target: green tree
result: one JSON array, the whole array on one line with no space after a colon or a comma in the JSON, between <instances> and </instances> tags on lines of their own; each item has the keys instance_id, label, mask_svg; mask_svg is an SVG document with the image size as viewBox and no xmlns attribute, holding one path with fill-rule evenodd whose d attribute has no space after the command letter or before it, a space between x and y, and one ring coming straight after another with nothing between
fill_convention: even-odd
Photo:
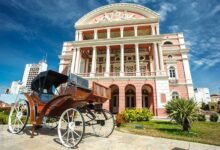
<instances>
[{"instance_id":1,"label":"green tree","mask_svg":"<svg viewBox=\"0 0 220 150\"><path fill-rule=\"evenodd\" d=\"M191 127L192 122L197 119L196 118L198 113L197 103L196 103L192 100L188 100L181 98L177 98L179 99L174 99L168 102L165 107L166 108L166 112L168 113L170 118L174 120L179 124L182 126L183 131L187 131L188 132Z\"/></svg>"}]
</instances>

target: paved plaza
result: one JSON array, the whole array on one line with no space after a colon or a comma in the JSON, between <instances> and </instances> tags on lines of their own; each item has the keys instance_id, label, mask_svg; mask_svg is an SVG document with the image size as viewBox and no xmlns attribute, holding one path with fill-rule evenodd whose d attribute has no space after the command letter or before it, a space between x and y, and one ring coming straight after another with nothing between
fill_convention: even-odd
<instances>
[{"instance_id":1,"label":"paved plaza","mask_svg":"<svg viewBox=\"0 0 220 150\"><path fill-rule=\"evenodd\" d=\"M160 138L145 136L135 135L127 133L123 133L116 131L108 138L95 137L89 132L90 128L87 128L86 133L81 143L74 149L85 150L220 150L220 147L211 145L189 142ZM57 130L52 130L45 128L39 129L39 135L35 136L34 138L30 138L30 127L26 127L23 133L19 135L12 134L8 132L7 126L0 125L0 150L36 150L41 149L49 150L51 149L56 150L67 149L60 144L59 139L57 135Z\"/></svg>"}]
</instances>

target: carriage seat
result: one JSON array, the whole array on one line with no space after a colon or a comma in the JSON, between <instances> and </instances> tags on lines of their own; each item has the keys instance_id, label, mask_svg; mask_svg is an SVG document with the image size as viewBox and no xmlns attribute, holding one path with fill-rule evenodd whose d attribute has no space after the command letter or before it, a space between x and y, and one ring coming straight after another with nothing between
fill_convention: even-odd
<instances>
[{"instance_id":1,"label":"carriage seat","mask_svg":"<svg viewBox=\"0 0 220 150\"><path fill-rule=\"evenodd\" d=\"M69 84L77 86L77 87L87 91L90 92L91 92L91 89L89 89L89 81L88 80L81 77L77 75L71 73L69 76L68 82Z\"/></svg>"},{"instance_id":2,"label":"carriage seat","mask_svg":"<svg viewBox=\"0 0 220 150\"><path fill-rule=\"evenodd\" d=\"M41 102L46 103L48 103L54 96L55 95L51 92L47 92L47 91L45 88L42 93L39 94L39 99L40 97Z\"/></svg>"}]
</instances>

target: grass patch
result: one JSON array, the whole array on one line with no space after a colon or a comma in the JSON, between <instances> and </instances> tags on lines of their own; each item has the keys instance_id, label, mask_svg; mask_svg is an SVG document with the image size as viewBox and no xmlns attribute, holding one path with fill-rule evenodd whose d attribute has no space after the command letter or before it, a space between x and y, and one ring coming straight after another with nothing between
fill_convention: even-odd
<instances>
[{"instance_id":1,"label":"grass patch","mask_svg":"<svg viewBox=\"0 0 220 150\"><path fill-rule=\"evenodd\" d=\"M9 115L8 114L4 112L0 112L0 124L8 124L8 119Z\"/></svg>"},{"instance_id":2,"label":"grass patch","mask_svg":"<svg viewBox=\"0 0 220 150\"><path fill-rule=\"evenodd\" d=\"M183 132L181 126L175 123L176 122L162 121L148 121L144 122L135 122L123 124L120 128L117 129L120 131L125 131L130 132L135 134L146 135L157 137L161 137L173 139L189 141L202 143L216 145L220 146L220 139L219 141L220 133L220 123L206 122L194 122L192 128L189 132ZM137 130L136 125L143 126L143 129L138 129Z\"/></svg>"}]
</instances>

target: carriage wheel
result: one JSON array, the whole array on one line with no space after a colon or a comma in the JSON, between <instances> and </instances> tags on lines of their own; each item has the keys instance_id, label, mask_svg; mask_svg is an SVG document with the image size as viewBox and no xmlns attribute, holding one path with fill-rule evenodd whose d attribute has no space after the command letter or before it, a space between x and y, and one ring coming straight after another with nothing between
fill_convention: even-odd
<instances>
[{"instance_id":1,"label":"carriage wheel","mask_svg":"<svg viewBox=\"0 0 220 150\"><path fill-rule=\"evenodd\" d=\"M9 117L8 124L10 132L16 134L20 133L25 127L27 123L29 115L30 109L29 111L29 106L28 102L24 99L21 99L17 101L12 108L10 112Z\"/></svg>"},{"instance_id":2,"label":"carriage wheel","mask_svg":"<svg viewBox=\"0 0 220 150\"><path fill-rule=\"evenodd\" d=\"M63 112L59 120L58 127L58 135L61 142L64 146L69 148L70 147L76 147L80 142L81 141L85 131L85 124L84 119L82 115L78 110L71 108Z\"/></svg>"},{"instance_id":3,"label":"carriage wheel","mask_svg":"<svg viewBox=\"0 0 220 150\"><path fill-rule=\"evenodd\" d=\"M102 137L107 137L111 135L114 129L114 118L112 114L108 111L106 110L102 110L104 111L95 111L94 113L96 117L95 122L96 122L95 125L92 125L93 130L95 134L96 135ZM106 118L105 116L106 114Z\"/></svg>"}]
</instances>

